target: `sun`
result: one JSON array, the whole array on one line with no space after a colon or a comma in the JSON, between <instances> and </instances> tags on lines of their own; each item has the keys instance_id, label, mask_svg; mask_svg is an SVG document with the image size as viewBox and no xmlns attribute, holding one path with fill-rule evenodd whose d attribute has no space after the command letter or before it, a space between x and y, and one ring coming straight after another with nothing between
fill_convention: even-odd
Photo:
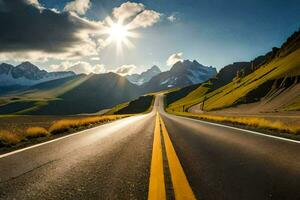
<instances>
[{"instance_id":1,"label":"sun","mask_svg":"<svg viewBox=\"0 0 300 200\"><path fill-rule=\"evenodd\" d=\"M104 42L105 46L106 46L112 43L115 43L117 47L117 51L120 52L122 51L123 45L124 43L125 45L125 46L129 48L133 48L134 47L133 43L128 39L131 38L138 38L139 36L139 34L133 31L131 27L130 29L130 24L123 24L123 22L121 21L114 22L109 16L106 20L106 26L102 32L100 33L108 36Z\"/></svg>"},{"instance_id":2,"label":"sun","mask_svg":"<svg viewBox=\"0 0 300 200\"><path fill-rule=\"evenodd\" d=\"M113 23L109 28L108 33L109 31L109 37L110 37L114 40L120 42L124 42L127 38L129 36L129 32L127 28L123 25L119 23Z\"/></svg>"}]
</instances>

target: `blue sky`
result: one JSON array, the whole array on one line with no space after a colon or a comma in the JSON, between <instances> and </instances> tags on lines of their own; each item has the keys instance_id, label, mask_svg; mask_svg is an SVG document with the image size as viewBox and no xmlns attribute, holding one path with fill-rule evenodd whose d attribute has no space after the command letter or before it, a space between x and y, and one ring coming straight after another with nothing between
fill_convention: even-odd
<instances>
[{"instance_id":1,"label":"blue sky","mask_svg":"<svg viewBox=\"0 0 300 200\"><path fill-rule=\"evenodd\" d=\"M236 61L248 61L255 57L265 53L275 46L280 46L286 39L290 35L300 27L300 8L298 0L263 0L174 0L145 0L143 1L130 1L143 4L145 10L152 10L160 14L159 20L147 27L140 27L134 30L141 36L138 38L129 38L135 48L128 48L123 44L122 53L117 53L115 45L113 43L104 47L94 58L84 56L76 60L70 59L70 63L86 62L92 65L100 65L104 67L106 71L113 70L123 65L131 66L135 66L135 71L139 72L156 64L163 70L167 70L171 67L166 64L167 59L173 54L180 53L182 59L194 59L203 64L219 68ZM89 7L81 18L85 18L93 21L102 21L108 16L112 16L113 9L118 7L128 1L112 0L91 0ZM55 8L62 13L69 0L39 0L40 5L46 8ZM62 61L52 57L45 61L33 61L34 63L47 69L52 65L58 67ZM18 61L9 60L13 63ZM64 61L68 61L67 57Z\"/></svg>"}]
</instances>

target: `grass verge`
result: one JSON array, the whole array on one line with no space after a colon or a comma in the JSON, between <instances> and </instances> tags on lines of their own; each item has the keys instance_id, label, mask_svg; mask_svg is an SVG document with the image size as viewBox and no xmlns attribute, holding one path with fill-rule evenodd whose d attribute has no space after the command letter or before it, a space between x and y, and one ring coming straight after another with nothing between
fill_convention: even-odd
<instances>
[{"instance_id":1,"label":"grass verge","mask_svg":"<svg viewBox=\"0 0 300 200\"><path fill-rule=\"evenodd\" d=\"M14 145L22 141L22 137L21 136L8 131L0 131L0 146L9 146Z\"/></svg>"},{"instance_id":2,"label":"grass verge","mask_svg":"<svg viewBox=\"0 0 300 200\"><path fill-rule=\"evenodd\" d=\"M280 121L272 121L259 117L242 117L222 116L218 115L200 114L196 114L185 112L170 112L170 110L166 110L171 114L173 114L181 116L190 117L198 119L212 121L224 123L230 123L235 125L239 125L256 128L269 130L279 132L287 133L296 135L300 134L300 126L298 125L288 125Z\"/></svg>"},{"instance_id":3,"label":"grass verge","mask_svg":"<svg viewBox=\"0 0 300 200\"><path fill-rule=\"evenodd\" d=\"M129 115L107 115L105 116L97 116L87 117L72 119L64 119L53 122L48 128L33 126L34 127L29 127L24 131L20 133L15 133L12 131L0 130L0 147L11 147L20 143L24 141L36 138L41 138L53 135L65 133L69 133L81 130L95 126L100 124L131 116Z\"/></svg>"},{"instance_id":4,"label":"grass verge","mask_svg":"<svg viewBox=\"0 0 300 200\"><path fill-rule=\"evenodd\" d=\"M79 119L65 119L57 121L50 126L49 131L52 134L57 134L68 131L71 129L77 129L83 127L88 127L91 125L108 122L111 121L123 118L128 116L130 115L110 115L108 116L101 116L87 117Z\"/></svg>"},{"instance_id":5,"label":"grass verge","mask_svg":"<svg viewBox=\"0 0 300 200\"><path fill-rule=\"evenodd\" d=\"M31 127L27 128L27 129L24 135L24 136L29 139L31 138L35 138L39 137L48 136L49 134L48 130L46 128L40 127Z\"/></svg>"}]
</instances>

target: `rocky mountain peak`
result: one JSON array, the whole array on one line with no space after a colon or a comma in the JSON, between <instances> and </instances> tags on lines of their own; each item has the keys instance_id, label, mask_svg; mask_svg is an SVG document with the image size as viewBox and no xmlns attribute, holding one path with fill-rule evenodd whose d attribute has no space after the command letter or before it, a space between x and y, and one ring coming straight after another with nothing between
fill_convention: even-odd
<instances>
[{"instance_id":1,"label":"rocky mountain peak","mask_svg":"<svg viewBox=\"0 0 300 200\"><path fill-rule=\"evenodd\" d=\"M142 84L147 82L153 77L161 73L161 71L158 66L155 65L153 66L147 70L143 72L140 74L133 74L126 77L130 82L135 84L138 85L142 85Z\"/></svg>"},{"instance_id":2,"label":"rocky mountain peak","mask_svg":"<svg viewBox=\"0 0 300 200\"><path fill-rule=\"evenodd\" d=\"M44 70L39 69L39 67L38 67L33 64L29 62L24 62L16 66L11 65L4 63L3 62L0 66L0 84L4 86L19 85L29 86L48 81L67 77L76 75L72 72L48 72Z\"/></svg>"}]
</instances>

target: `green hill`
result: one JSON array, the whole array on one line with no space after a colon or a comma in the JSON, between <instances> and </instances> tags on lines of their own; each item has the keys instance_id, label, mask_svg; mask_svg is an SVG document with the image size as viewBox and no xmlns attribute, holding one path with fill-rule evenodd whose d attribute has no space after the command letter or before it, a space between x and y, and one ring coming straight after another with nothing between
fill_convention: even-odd
<instances>
[{"instance_id":1,"label":"green hill","mask_svg":"<svg viewBox=\"0 0 300 200\"><path fill-rule=\"evenodd\" d=\"M272 102L275 108L276 107L274 102L277 98L276 106L284 110L292 110L299 107L299 98L300 92L299 88L300 62L300 31L293 34L282 46L281 48L275 48L264 56L259 57L250 62L238 63L239 66L232 70L228 70L230 66L224 67L215 78L211 79L190 92L184 97L174 102L168 103L168 109L175 111L187 110L192 106L199 104L199 108L208 111L216 110L231 107L240 104L246 104L264 100L265 104ZM166 95L167 97L180 95L181 90ZM293 94L288 93L289 90L294 91ZM284 98L284 94L290 98ZM279 101L279 96L282 100Z\"/></svg>"},{"instance_id":2,"label":"green hill","mask_svg":"<svg viewBox=\"0 0 300 200\"><path fill-rule=\"evenodd\" d=\"M136 114L146 112L151 108L154 102L154 96L152 95L144 95L146 96L141 96L138 98L132 101L117 105L108 112L105 114Z\"/></svg>"},{"instance_id":3,"label":"green hill","mask_svg":"<svg viewBox=\"0 0 300 200\"><path fill-rule=\"evenodd\" d=\"M3 104L0 107L2 114L10 114L14 113L21 114L31 114L54 115L64 115L84 113L93 113L103 109L110 108L120 103L129 101L141 95L139 88L135 85L130 83L127 79L114 73L107 73L105 74L95 74L87 76L78 76L72 79L58 80L37 85L27 91L11 96L2 99ZM13 107L13 112L11 109Z\"/></svg>"}]
</instances>

